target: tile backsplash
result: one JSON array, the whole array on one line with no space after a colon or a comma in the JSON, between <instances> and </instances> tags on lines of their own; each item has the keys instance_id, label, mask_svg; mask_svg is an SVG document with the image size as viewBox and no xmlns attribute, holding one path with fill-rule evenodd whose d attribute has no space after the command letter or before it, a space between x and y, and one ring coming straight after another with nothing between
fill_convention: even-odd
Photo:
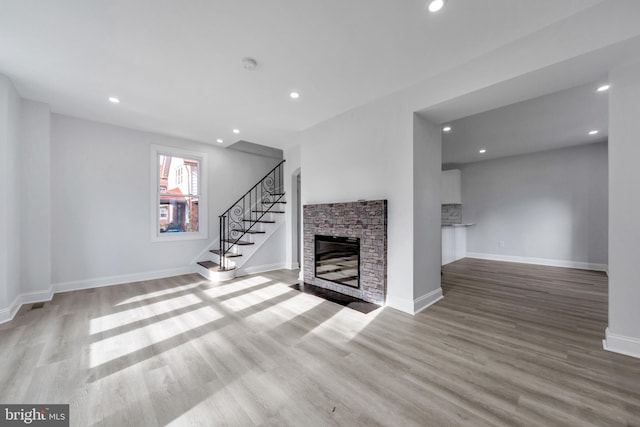
<instances>
[{"instance_id":1,"label":"tile backsplash","mask_svg":"<svg viewBox=\"0 0 640 427\"><path fill-rule=\"evenodd\" d=\"M441 225L447 225L460 224L462 221L462 204L441 204Z\"/></svg>"}]
</instances>

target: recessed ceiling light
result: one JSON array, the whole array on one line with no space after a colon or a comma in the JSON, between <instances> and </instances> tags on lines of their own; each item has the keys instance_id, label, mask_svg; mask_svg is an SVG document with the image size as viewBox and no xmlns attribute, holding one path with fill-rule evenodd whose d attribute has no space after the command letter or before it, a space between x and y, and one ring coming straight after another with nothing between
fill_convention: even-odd
<instances>
[{"instance_id":1,"label":"recessed ceiling light","mask_svg":"<svg viewBox=\"0 0 640 427\"><path fill-rule=\"evenodd\" d=\"M429 3L428 10L431 12L436 12L442 9L444 5L444 0L434 0Z\"/></svg>"},{"instance_id":2,"label":"recessed ceiling light","mask_svg":"<svg viewBox=\"0 0 640 427\"><path fill-rule=\"evenodd\" d=\"M112 103L116 103L114 104L120 103L120 100L118 98L114 97L109 97L108 100Z\"/></svg>"},{"instance_id":3,"label":"recessed ceiling light","mask_svg":"<svg viewBox=\"0 0 640 427\"><path fill-rule=\"evenodd\" d=\"M240 133L239 129L233 129L233 133L235 134L239 134Z\"/></svg>"},{"instance_id":4,"label":"recessed ceiling light","mask_svg":"<svg viewBox=\"0 0 640 427\"><path fill-rule=\"evenodd\" d=\"M449 132L453 129L449 126L444 126L442 130L445 132Z\"/></svg>"},{"instance_id":5,"label":"recessed ceiling light","mask_svg":"<svg viewBox=\"0 0 640 427\"><path fill-rule=\"evenodd\" d=\"M595 135L599 133L599 131L597 130L593 130L589 132L589 135Z\"/></svg>"},{"instance_id":6,"label":"recessed ceiling light","mask_svg":"<svg viewBox=\"0 0 640 427\"><path fill-rule=\"evenodd\" d=\"M482 154L486 153L487 150L485 149L481 149L480 148L479 153Z\"/></svg>"},{"instance_id":7,"label":"recessed ceiling light","mask_svg":"<svg viewBox=\"0 0 640 427\"><path fill-rule=\"evenodd\" d=\"M293 99L297 99L301 96L300 95L298 92L291 92L290 95L291 98Z\"/></svg>"},{"instance_id":8,"label":"recessed ceiling light","mask_svg":"<svg viewBox=\"0 0 640 427\"><path fill-rule=\"evenodd\" d=\"M599 87L598 86L597 92L602 92L607 91L610 87L611 86L607 84Z\"/></svg>"},{"instance_id":9,"label":"recessed ceiling light","mask_svg":"<svg viewBox=\"0 0 640 427\"><path fill-rule=\"evenodd\" d=\"M216 141L218 142L216 143L223 143L223 139L218 138Z\"/></svg>"}]
</instances>

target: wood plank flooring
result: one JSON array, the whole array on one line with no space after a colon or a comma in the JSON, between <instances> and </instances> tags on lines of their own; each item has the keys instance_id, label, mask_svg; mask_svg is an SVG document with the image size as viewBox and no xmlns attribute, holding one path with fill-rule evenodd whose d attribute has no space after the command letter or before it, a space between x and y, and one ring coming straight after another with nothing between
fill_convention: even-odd
<instances>
[{"instance_id":1,"label":"wood plank flooring","mask_svg":"<svg viewBox=\"0 0 640 427\"><path fill-rule=\"evenodd\" d=\"M430 426L640 426L640 360L602 350L602 340L607 322L607 280L604 273L467 259L443 267L444 300L413 317L385 307L366 315L291 289L298 272L281 271L252 275L219 286L194 275L60 294L39 309L23 308L14 321L0 326L0 403L70 403L72 426L251 426L255 425Z\"/></svg>"}]
</instances>

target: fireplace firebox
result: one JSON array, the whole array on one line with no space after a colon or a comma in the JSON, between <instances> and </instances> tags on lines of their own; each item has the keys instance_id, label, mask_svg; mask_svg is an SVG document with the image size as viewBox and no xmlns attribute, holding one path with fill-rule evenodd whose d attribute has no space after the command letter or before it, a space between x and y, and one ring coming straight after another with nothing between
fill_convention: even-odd
<instances>
[{"instance_id":1,"label":"fireplace firebox","mask_svg":"<svg viewBox=\"0 0 640 427\"><path fill-rule=\"evenodd\" d=\"M315 235L315 277L355 288L360 288L360 239L352 237L341 237L333 236Z\"/></svg>"}]
</instances>

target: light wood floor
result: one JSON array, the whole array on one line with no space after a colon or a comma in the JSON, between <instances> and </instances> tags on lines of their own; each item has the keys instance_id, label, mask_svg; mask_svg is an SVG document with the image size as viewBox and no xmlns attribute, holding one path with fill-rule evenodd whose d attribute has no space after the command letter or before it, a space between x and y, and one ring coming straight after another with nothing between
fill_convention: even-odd
<instances>
[{"instance_id":1,"label":"light wood floor","mask_svg":"<svg viewBox=\"0 0 640 427\"><path fill-rule=\"evenodd\" d=\"M219 286L193 275L56 295L44 308L21 311L14 321L0 326L0 403L70 403L72 426L234 425L455 426L459 425L604 426L640 425L640 360L604 351L601 342L607 322L606 275L593 272L466 259L444 267L444 300L413 317L388 308L365 315L290 289L297 273L283 271L256 275Z\"/></svg>"}]
</instances>

